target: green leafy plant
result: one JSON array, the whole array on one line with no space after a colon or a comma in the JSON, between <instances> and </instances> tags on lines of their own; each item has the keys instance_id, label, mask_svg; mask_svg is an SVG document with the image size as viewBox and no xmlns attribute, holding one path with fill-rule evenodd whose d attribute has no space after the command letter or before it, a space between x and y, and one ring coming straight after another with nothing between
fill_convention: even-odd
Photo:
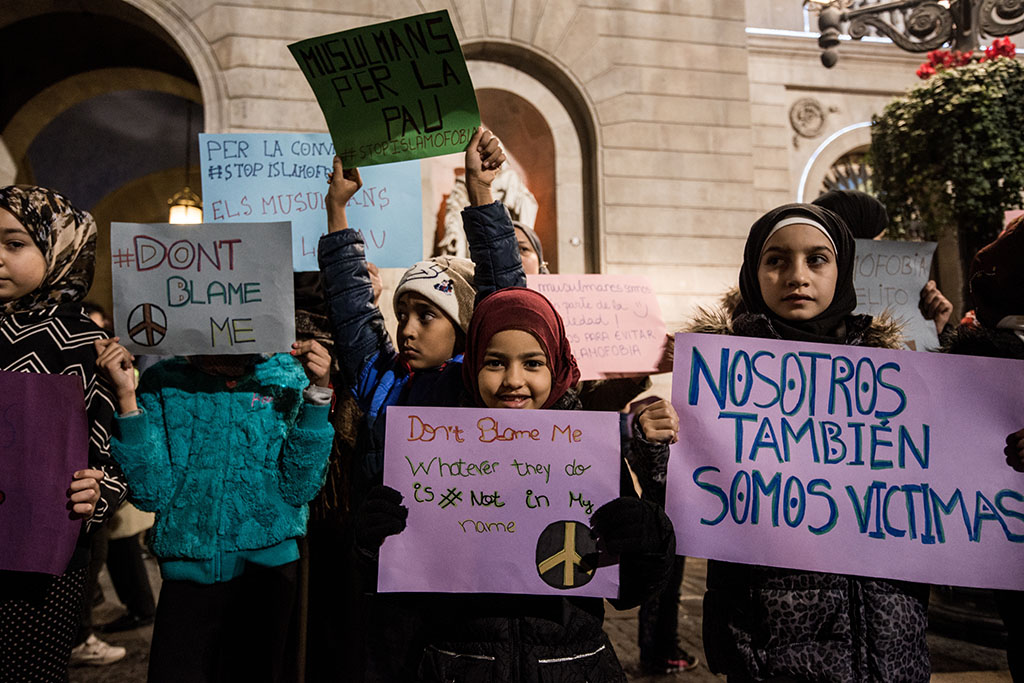
<instances>
[{"instance_id":1,"label":"green leafy plant","mask_svg":"<svg viewBox=\"0 0 1024 683\"><path fill-rule=\"evenodd\" d=\"M1024 184L1024 65L1011 57L996 54L986 60L955 63L929 74L926 81L890 103L880 115L873 118L871 153L875 186L887 208L896 237L912 233L935 239L948 229L957 229L962 260L966 266L977 249L994 239L1002 227L1004 211L1021 207Z\"/></svg>"}]
</instances>

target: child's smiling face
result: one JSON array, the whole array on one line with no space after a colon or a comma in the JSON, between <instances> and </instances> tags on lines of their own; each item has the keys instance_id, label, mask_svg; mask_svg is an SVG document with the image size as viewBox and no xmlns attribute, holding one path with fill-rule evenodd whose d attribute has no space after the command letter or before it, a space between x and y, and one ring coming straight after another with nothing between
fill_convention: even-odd
<instances>
[{"instance_id":1,"label":"child's smiling face","mask_svg":"<svg viewBox=\"0 0 1024 683\"><path fill-rule=\"evenodd\" d=\"M552 376L547 357L537 338L528 332L516 329L507 329L494 334L487 346L483 359L483 365L478 374L478 385L481 398L488 408L540 409L551 394Z\"/></svg>"},{"instance_id":2,"label":"child's smiling face","mask_svg":"<svg viewBox=\"0 0 1024 683\"><path fill-rule=\"evenodd\" d=\"M812 319L827 309L834 296L838 275L838 269L835 252L830 240L822 231L811 225L795 224L781 228L766 242L759 260L758 279L762 296L769 309L785 320L804 321Z\"/></svg>"},{"instance_id":3,"label":"child's smiling face","mask_svg":"<svg viewBox=\"0 0 1024 683\"><path fill-rule=\"evenodd\" d=\"M456 333L454 324L440 309L424 297L414 292L407 292L399 297L395 310L398 321L397 337L400 355L412 370L417 371L438 367L453 357L456 340Z\"/></svg>"},{"instance_id":4,"label":"child's smiling face","mask_svg":"<svg viewBox=\"0 0 1024 683\"><path fill-rule=\"evenodd\" d=\"M41 285L46 273L46 262L45 257L21 222L7 210L0 208L0 301L12 301L32 292Z\"/></svg>"}]
</instances>

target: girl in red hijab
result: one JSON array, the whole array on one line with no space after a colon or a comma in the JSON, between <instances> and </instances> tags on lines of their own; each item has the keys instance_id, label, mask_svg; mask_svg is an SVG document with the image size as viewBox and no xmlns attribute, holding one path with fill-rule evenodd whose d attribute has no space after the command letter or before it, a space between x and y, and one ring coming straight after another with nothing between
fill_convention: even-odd
<instances>
[{"instance_id":1,"label":"girl in red hijab","mask_svg":"<svg viewBox=\"0 0 1024 683\"><path fill-rule=\"evenodd\" d=\"M604 605L600 598L486 594L418 595L424 636L419 662L408 670L417 672L414 680L493 681L586 680L598 683L627 681L603 627ZM582 409L574 388L580 376L561 318L544 295L524 288L505 288L478 302L468 329L463 378L472 403L482 407L525 409ZM600 507L591 518L591 529L600 549L620 557L620 597L611 603L618 609L631 608L660 588L673 561L675 544L671 523L658 506L638 498L630 485L625 495ZM407 513L398 492L385 486L376 499L373 519L364 514L364 521L380 524L387 515L394 523L389 532L400 533ZM651 420L647 438L638 435L634 448L666 451L679 426Z\"/></svg>"},{"instance_id":2,"label":"girl in red hijab","mask_svg":"<svg viewBox=\"0 0 1024 683\"><path fill-rule=\"evenodd\" d=\"M463 367L463 378L476 406L498 408L548 408L575 409L575 393L567 393L579 382L580 374L565 333L563 321L551 304L541 293L523 288L506 288L487 297L479 303L467 333L467 347Z\"/></svg>"}]
</instances>

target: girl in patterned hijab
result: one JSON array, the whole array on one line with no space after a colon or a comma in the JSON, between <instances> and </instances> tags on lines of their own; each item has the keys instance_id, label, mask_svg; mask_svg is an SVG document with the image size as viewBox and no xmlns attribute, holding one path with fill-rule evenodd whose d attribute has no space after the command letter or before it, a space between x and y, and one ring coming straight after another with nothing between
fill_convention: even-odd
<instances>
[{"instance_id":1,"label":"girl in patterned hijab","mask_svg":"<svg viewBox=\"0 0 1024 683\"><path fill-rule=\"evenodd\" d=\"M27 251L38 250L44 268L41 282L32 290L14 299L5 300L3 285L0 281L0 299L3 313L40 310L59 304L82 301L91 285L94 271L96 233L96 224L89 213L76 209L62 194L44 188L31 186L10 186L0 188L0 209L8 215L0 214L5 219L2 229L9 230L12 218L34 243L23 247ZM2 265L0 265L0 280L4 278Z\"/></svg>"},{"instance_id":2,"label":"girl in patterned hijab","mask_svg":"<svg viewBox=\"0 0 1024 683\"><path fill-rule=\"evenodd\" d=\"M53 501L83 521L77 546L65 570L59 576L25 571L0 571L0 680L64 681L69 658L78 628L81 601L87 574L89 542L87 535L116 511L127 491L109 451L109 430L114 410L112 389L96 375L97 346L108 345L107 335L85 315L81 303L93 279L96 227L91 215L75 208L61 193L35 186L0 187L0 371L72 375L81 379L89 428L88 467L70 473L62 457L40 457L33 467L33 476L40 481L51 481L67 487L67 501ZM47 530L30 528L26 536L36 538Z\"/></svg>"}]
</instances>

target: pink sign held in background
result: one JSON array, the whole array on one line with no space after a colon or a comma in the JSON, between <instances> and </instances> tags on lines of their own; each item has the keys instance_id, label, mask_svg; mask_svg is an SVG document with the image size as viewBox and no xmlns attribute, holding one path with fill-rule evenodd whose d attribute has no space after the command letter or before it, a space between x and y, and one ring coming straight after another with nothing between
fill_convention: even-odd
<instances>
[{"instance_id":1,"label":"pink sign held in background","mask_svg":"<svg viewBox=\"0 0 1024 683\"><path fill-rule=\"evenodd\" d=\"M1020 361L698 334L676 336L673 402L680 416L680 437L669 463L667 510L676 528L679 554L753 564L983 588L1024 589L1024 476L1005 465L1005 437L1024 426L1024 362Z\"/></svg>"},{"instance_id":2,"label":"pink sign held in background","mask_svg":"<svg viewBox=\"0 0 1024 683\"><path fill-rule=\"evenodd\" d=\"M73 376L0 371L0 549L0 570L35 572L57 575L64 572L74 550L82 525L82 520L70 518L66 493L74 472L87 467L89 438L81 378Z\"/></svg>"},{"instance_id":3,"label":"pink sign held in background","mask_svg":"<svg viewBox=\"0 0 1024 683\"><path fill-rule=\"evenodd\" d=\"M587 275L531 275L527 277L528 287L546 295L563 318L569 340L583 379L598 379L610 376L654 374L658 372L665 348L666 332L657 298L647 278L640 276L591 274Z\"/></svg>"},{"instance_id":4,"label":"pink sign held in background","mask_svg":"<svg viewBox=\"0 0 1024 683\"><path fill-rule=\"evenodd\" d=\"M409 512L407 529L383 542L377 588L382 592L449 592L531 594L568 594L596 597L617 597L618 565L602 566L587 523L598 507L618 496L621 459L618 414L575 411L408 407L389 407L387 414L384 483L402 493Z\"/></svg>"}]
</instances>

